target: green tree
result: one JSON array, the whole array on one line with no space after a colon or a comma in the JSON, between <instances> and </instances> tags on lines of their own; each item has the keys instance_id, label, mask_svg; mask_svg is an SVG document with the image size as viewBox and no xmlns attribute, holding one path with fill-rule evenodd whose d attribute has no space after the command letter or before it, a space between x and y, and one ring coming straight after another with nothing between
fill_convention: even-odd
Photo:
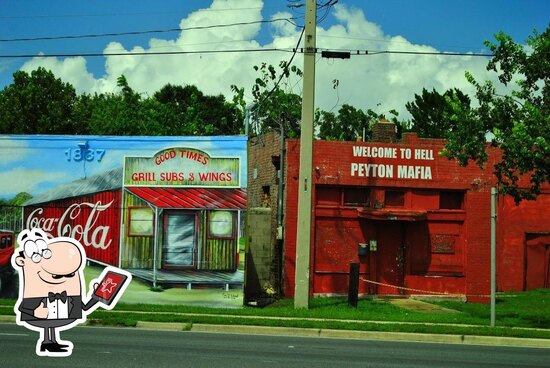
<instances>
[{"instance_id":1,"label":"green tree","mask_svg":"<svg viewBox=\"0 0 550 368\"><path fill-rule=\"evenodd\" d=\"M450 135L444 153L448 158L456 158L464 166L472 159L482 166L487 162L486 141L487 133L492 133L491 145L502 149L502 158L494 167L501 192L513 196L516 202L526 199L533 199L540 193L541 185L550 182L550 88L550 27L542 33L534 32L527 40L527 47L515 43L510 36L500 32L496 36L497 43L485 42L486 46L490 48L494 55L488 64L487 69L498 73L499 82L506 86L515 82L517 88L507 95L499 95L493 82L478 83L470 73L466 73L467 80L475 87L479 107L471 108L454 97L448 99L452 112L451 118L455 128L454 134ZM526 177L529 181L527 185L521 182L521 177Z\"/></svg>"},{"instance_id":2,"label":"green tree","mask_svg":"<svg viewBox=\"0 0 550 368\"><path fill-rule=\"evenodd\" d=\"M300 136L301 112L301 106L302 100L300 96L291 92L292 87L289 80L291 75L301 78L302 74L301 70L295 66L289 66L286 61L281 61L279 65L280 71L277 71L274 66L263 63L259 66L254 66L254 70L260 73L252 89L252 94L254 98L253 105L251 110L253 123L250 128L250 134L261 134L271 130L275 130L280 131L282 128L286 137L296 138ZM232 86L233 90L243 92L234 86Z\"/></svg>"},{"instance_id":3,"label":"green tree","mask_svg":"<svg viewBox=\"0 0 550 368\"><path fill-rule=\"evenodd\" d=\"M143 100L140 94L135 91L130 87L126 78L122 75L118 80L119 93L98 94L86 97L89 101L87 102L88 108L90 133L100 135L158 135L177 134L177 132L170 132L169 127L173 125L172 121L176 119L175 114L166 106L154 99L148 98Z\"/></svg>"},{"instance_id":4,"label":"green tree","mask_svg":"<svg viewBox=\"0 0 550 368\"><path fill-rule=\"evenodd\" d=\"M40 67L29 74L24 71L18 71L13 74L13 83L5 87L0 93L0 133L19 134L81 134L86 132L88 128L75 119L73 108L78 100L74 87L70 83L65 83L55 77L53 73Z\"/></svg>"},{"instance_id":5,"label":"green tree","mask_svg":"<svg viewBox=\"0 0 550 368\"><path fill-rule=\"evenodd\" d=\"M30 194L25 192L20 192L14 197L10 199L0 199L0 228L17 231L19 232L22 221L22 205L27 201L33 197Z\"/></svg>"},{"instance_id":6,"label":"green tree","mask_svg":"<svg viewBox=\"0 0 550 368\"><path fill-rule=\"evenodd\" d=\"M450 117L453 113L452 108L447 102L447 98L456 99L466 107L470 107L470 101L469 97L456 88L447 90L443 95L439 94L434 88L431 92L423 88L421 95L415 94L414 101L406 103L406 108L412 116L411 127L411 131L417 132L419 137L428 138L446 138L452 129Z\"/></svg>"},{"instance_id":7,"label":"green tree","mask_svg":"<svg viewBox=\"0 0 550 368\"><path fill-rule=\"evenodd\" d=\"M326 140L347 141L355 141L359 137L363 137L363 130L365 130L365 136L370 138L370 126L374 118L366 114L361 110L345 103L338 111L338 114L317 110L315 116L315 123L319 130L319 138Z\"/></svg>"},{"instance_id":8,"label":"green tree","mask_svg":"<svg viewBox=\"0 0 550 368\"><path fill-rule=\"evenodd\" d=\"M243 124L244 118L242 110L235 102L228 102L223 95L212 96L206 95L194 85L179 86L168 84L154 94L154 99L167 107L174 113L176 118L170 128L171 134L190 135L235 135L243 132Z\"/></svg>"}]
</instances>

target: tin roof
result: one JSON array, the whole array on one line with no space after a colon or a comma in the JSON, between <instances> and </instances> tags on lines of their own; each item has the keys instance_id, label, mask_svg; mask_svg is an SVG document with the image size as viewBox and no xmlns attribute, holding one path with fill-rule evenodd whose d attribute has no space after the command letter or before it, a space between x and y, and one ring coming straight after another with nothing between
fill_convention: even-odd
<instances>
[{"instance_id":1,"label":"tin roof","mask_svg":"<svg viewBox=\"0 0 550 368\"><path fill-rule=\"evenodd\" d=\"M203 209L201 208L216 209L246 209L247 197L246 190L241 188L184 188L162 187L126 187L125 189L142 199L157 207L166 209L170 208Z\"/></svg>"},{"instance_id":2,"label":"tin roof","mask_svg":"<svg viewBox=\"0 0 550 368\"><path fill-rule=\"evenodd\" d=\"M122 166L105 172L64 184L59 185L35 196L24 203L24 206L42 203L62 199L68 198L110 190L120 189L122 186Z\"/></svg>"}]
</instances>

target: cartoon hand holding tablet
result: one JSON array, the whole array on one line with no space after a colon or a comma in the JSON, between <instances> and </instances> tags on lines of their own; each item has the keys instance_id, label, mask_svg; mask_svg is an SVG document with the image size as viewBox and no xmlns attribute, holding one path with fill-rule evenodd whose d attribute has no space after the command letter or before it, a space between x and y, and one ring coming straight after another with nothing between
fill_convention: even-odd
<instances>
[{"instance_id":1,"label":"cartoon hand holding tablet","mask_svg":"<svg viewBox=\"0 0 550 368\"><path fill-rule=\"evenodd\" d=\"M91 295L91 298L95 304L99 302L104 309L111 309L115 306L123 292L131 280L131 275L125 271L110 266L105 268L99 278L100 282L97 287Z\"/></svg>"},{"instance_id":2,"label":"cartoon hand holding tablet","mask_svg":"<svg viewBox=\"0 0 550 368\"><path fill-rule=\"evenodd\" d=\"M40 336L36 346L36 354L43 356L71 356L73 346L72 342L59 340L59 331L68 329L86 320L87 315L100 306L105 309L112 309L116 304L131 280L131 275L126 271L110 266L104 269L99 278L91 282L87 300L83 300L82 296L85 292L83 270L86 260L86 256L81 244L73 238L59 237L51 239L40 229L22 230L17 240L20 247L12 255L12 265L19 270L19 298L13 309L17 316L17 324L39 332Z\"/></svg>"}]
</instances>

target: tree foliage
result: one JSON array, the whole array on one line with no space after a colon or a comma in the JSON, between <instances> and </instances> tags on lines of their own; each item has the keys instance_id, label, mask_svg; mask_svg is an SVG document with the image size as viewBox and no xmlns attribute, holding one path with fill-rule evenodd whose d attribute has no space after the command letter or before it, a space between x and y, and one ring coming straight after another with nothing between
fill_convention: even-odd
<instances>
[{"instance_id":1,"label":"tree foliage","mask_svg":"<svg viewBox=\"0 0 550 368\"><path fill-rule=\"evenodd\" d=\"M14 73L14 82L0 92L0 133L7 134L84 134L107 135L232 135L242 133L244 119L242 110L235 101L229 102L221 95L213 96L206 95L194 86L181 86L167 85L150 97L144 97L133 89L124 75L120 76L117 81L119 91L114 93L88 94L77 95L73 86L56 78L53 73L41 67L29 73L21 71Z\"/></svg>"},{"instance_id":2,"label":"tree foliage","mask_svg":"<svg viewBox=\"0 0 550 368\"><path fill-rule=\"evenodd\" d=\"M470 107L470 98L458 89L449 89L442 96L434 88L431 92L423 88L421 95L415 94L414 101L406 103L406 108L412 117L410 130L418 133L418 137L427 138L447 138L453 127L450 118L453 112L452 108L447 101L449 99L456 100L466 107Z\"/></svg>"},{"instance_id":3,"label":"tree foliage","mask_svg":"<svg viewBox=\"0 0 550 368\"><path fill-rule=\"evenodd\" d=\"M370 137L371 133L371 125L373 117L366 114L361 110L347 104L342 105L337 114L321 110L317 110L315 116L315 123L319 131L319 138L324 140L347 141L355 141L359 137L363 137L364 132L366 137Z\"/></svg>"},{"instance_id":4,"label":"tree foliage","mask_svg":"<svg viewBox=\"0 0 550 368\"><path fill-rule=\"evenodd\" d=\"M166 128L175 117L172 113L159 102L149 98L143 99L140 94L133 90L124 76L118 78L117 84L120 89L119 93L96 94L90 97L89 110L89 126L91 134L106 135L166 135L168 131Z\"/></svg>"},{"instance_id":5,"label":"tree foliage","mask_svg":"<svg viewBox=\"0 0 550 368\"><path fill-rule=\"evenodd\" d=\"M14 197L10 199L4 199L0 198L0 228L5 229L17 231L19 230L22 222L22 215L21 206L27 201L33 197L28 192L20 192Z\"/></svg>"},{"instance_id":6,"label":"tree foliage","mask_svg":"<svg viewBox=\"0 0 550 368\"><path fill-rule=\"evenodd\" d=\"M540 193L541 185L550 182L550 102L550 27L542 33L534 32L527 40L527 48L515 43L510 36L500 33L496 35L496 43L486 42L486 46L490 48L494 55L486 68L497 73L499 82L506 86L514 84L517 88L507 95L498 95L496 86L492 82L478 83L470 73L466 73L467 80L475 87L479 107L471 108L455 98L448 99L452 113L451 118L456 127L456 133L450 136L444 154L450 158L457 158L461 164L466 165L469 160L474 160L481 166L487 162L486 142L486 132L492 133L492 146L500 148L503 154L502 159L494 167L499 184L499 190L503 193L512 195L516 202L526 199L533 199ZM526 177L529 182L526 186L521 181L521 177Z\"/></svg>"},{"instance_id":7,"label":"tree foliage","mask_svg":"<svg viewBox=\"0 0 550 368\"><path fill-rule=\"evenodd\" d=\"M175 114L176 119L172 121L172 125L170 130L180 132L181 135L230 135L242 133L244 117L242 111L236 103L226 101L224 95L211 96L205 95L194 85L179 86L168 84L154 94L154 99L165 106L169 107Z\"/></svg>"},{"instance_id":8,"label":"tree foliage","mask_svg":"<svg viewBox=\"0 0 550 368\"><path fill-rule=\"evenodd\" d=\"M287 62L283 61L279 64L280 72L274 66L263 63L259 66L254 66L254 70L258 72L260 76L256 78L254 86L252 88L253 101L252 114L251 134L261 134L271 130L275 130L279 131L283 129L286 137L296 138L300 136L301 114L301 109L302 101L301 96L291 92L290 75L302 78L302 71L295 66L288 66ZM239 90L233 87L235 91Z\"/></svg>"},{"instance_id":9,"label":"tree foliage","mask_svg":"<svg viewBox=\"0 0 550 368\"><path fill-rule=\"evenodd\" d=\"M13 74L13 83L4 88L0 93L0 133L25 134L55 134L59 133L72 134L79 134L86 130L75 119L75 113L74 109L78 100L74 87L68 83L64 83L51 72L40 67L29 74L23 71L18 71Z\"/></svg>"}]
</instances>

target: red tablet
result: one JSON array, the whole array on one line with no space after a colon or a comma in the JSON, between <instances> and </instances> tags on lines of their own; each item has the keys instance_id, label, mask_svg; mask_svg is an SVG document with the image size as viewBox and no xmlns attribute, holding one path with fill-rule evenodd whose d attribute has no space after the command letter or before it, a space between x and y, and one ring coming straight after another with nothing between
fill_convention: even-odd
<instances>
[{"instance_id":1,"label":"red tablet","mask_svg":"<svg viewBox=\"0 0 550 368\"><path fill-rule=\"evenodd\" d=\"M108 306L114 301L117 295L123 288L128 280L128 276L122 273L117 272L112 270L108 270L103 278L97 288L92 295L92 298L97 300Z\"/></svg>"}]
</instances>

